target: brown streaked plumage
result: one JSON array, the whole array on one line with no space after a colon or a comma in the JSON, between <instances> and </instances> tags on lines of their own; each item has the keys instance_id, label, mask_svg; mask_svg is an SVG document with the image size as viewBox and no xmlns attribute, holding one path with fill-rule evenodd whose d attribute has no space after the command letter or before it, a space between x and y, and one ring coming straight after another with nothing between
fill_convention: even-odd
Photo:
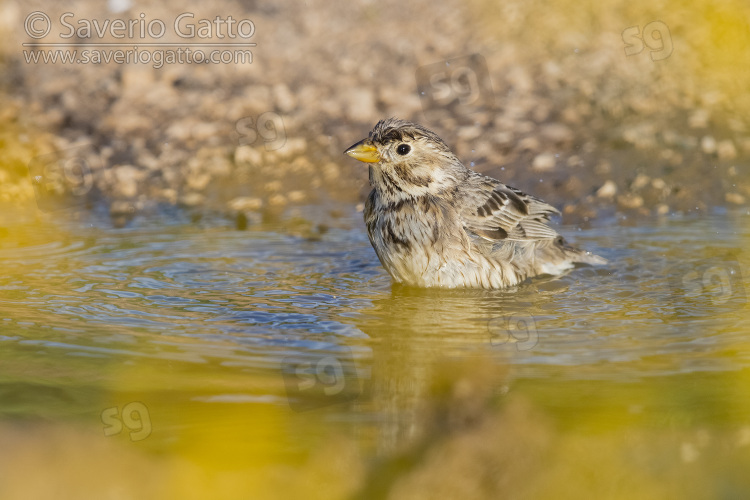
<instances>
[{"instance_id":1,"label":"brown streaked plumage","mask_svg":"<svg viewBox=\"0 0 750 500\"><path fill-rule=\"evenodd\" d=\"M567 245L562 237L547 224L552 214L559 213L556 209L537 198L466 168L436 133L416 124L393 118L377 122L368 138L347 149L345 153L370 165L370 181L373 188L365 205L365 220L370 240L382 264L396 282L423 287L467 287L497 289L518 284L527 278L543 274L558 274L577 263L604 264L605 259Z\"/></svg>"}]
</instances>

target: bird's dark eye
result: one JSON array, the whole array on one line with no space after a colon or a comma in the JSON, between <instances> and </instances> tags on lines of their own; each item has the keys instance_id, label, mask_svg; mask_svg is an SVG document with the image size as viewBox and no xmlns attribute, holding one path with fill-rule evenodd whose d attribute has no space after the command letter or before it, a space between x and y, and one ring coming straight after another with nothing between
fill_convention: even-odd
<instances>
[{"instance_id":1,"label":"bird's dark eye","mask_svg":"<svg viewBox=\"0 0 750 500\"><path fill-rule=\"evenodd\" d=\"M403 143L397 146L396 152L400 155L405 155L409 153L411 149L410 145L404 144Z\"/></svg>"}]
</instances>

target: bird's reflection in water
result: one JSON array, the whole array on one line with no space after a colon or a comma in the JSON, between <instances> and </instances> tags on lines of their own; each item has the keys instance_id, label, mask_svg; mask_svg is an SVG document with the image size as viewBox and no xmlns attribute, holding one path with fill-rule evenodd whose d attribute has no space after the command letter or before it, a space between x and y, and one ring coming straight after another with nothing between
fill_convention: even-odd
<instances>
[{"instance_id":1,"label":"bird's reflection in water","mask_svg":"<svg viewBox=\"0 0 750 500\"><path fill-rule=\"evenodd\" d=\"M527 355L538 343L536 318L546 316L545 305L568 286L558 279L538 280L503 291L422 289L393 284L390 294L373 301L373 307L365 312L357 327L370 337L373 351L371 376L366 393L367 403L380 421L378 443L381 453L390 453L407 443L420 439L420 434L435 428L424 420L446 419L449 413L462 410L446 406L448 400L463 406L468 402L458 394L444 394L444 390L474 392L480 385L482 394L499 394L506 391L512 373L509 362L513 356ZM472 380L464 388L446 383L454 370L457 384L460 371ZM481 367L474 373L471 366Z\"/></svg>"}]
</instances>

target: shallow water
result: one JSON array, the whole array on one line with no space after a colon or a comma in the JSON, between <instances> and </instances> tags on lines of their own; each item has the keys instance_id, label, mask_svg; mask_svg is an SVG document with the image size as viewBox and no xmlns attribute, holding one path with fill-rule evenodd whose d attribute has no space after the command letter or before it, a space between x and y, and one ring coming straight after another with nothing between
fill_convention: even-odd
<instances>
[{"instance_id":1,"label":"shallow water","mask_svg":"<svg viewBox=\"0 0 750 500\"><path fill-rule=\"evenodd\" d=\"M0 469L8 470L1 497L10 499L20 486L9 479L43 466L51 457L68 462L77 472L50 482L67 486L75 498L129 497L232 498L239 489L257 499L278 491L301 491L324 476L334 485L316 490L322 498L380 498L371 485L384 482L376 465L425 442L441 442L429 425L445 396L435 389L436 380L468 371L469 386L489 391L492 403L477 412L502 419L509 401L524 401L530 417L520 419L518 434L554 435L556 453L568 446L580 451L592 437L604 435L594 447L609 455L629 448L618 436L630 436L658 473L688 474L687 495L733 495L750 485L734 468L750 465L749 343L747 317L749 215L739 213L601 224L586 230L561 226L568 239L610 260L601 268L578 268L559 278L538 279L506 291L426 291L391 285L369 244L357 214L352 213L348 229L332 229L316 241L285 235L281 227L249 231L147 222L122 230L52 219L32 224L6 225L0 244L0 446ZM548 465L534 469L533 498L566 484ZM394 466L384 484L392 485L414 473L414 466ZM111 472L126 467L162 478L143 482ZM650 496L666 493L658 478L640 484ZM596 466L588 452L570 453L570 463ZM724 465L721 473L698 466L701 462ZM740 450L727 468L727 447ZM634 459L625 466L640 470L645 466ZM100 485L86 474L102 477ZM78 448L97 450L79 455Z\"/></svg>"}]
</instances>

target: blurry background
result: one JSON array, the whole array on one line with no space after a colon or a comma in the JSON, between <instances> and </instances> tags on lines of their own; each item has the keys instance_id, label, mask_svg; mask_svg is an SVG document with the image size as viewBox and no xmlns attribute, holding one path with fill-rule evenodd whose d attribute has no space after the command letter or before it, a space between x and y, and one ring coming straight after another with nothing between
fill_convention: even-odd
<instances>
[{"instance_id":1,"label":"blurry background","mask_svg":"<svg viewBox=\"0 0 750 500\"><path fill-rule=\"evenodd\" d=\"M566 219L573 222L614 211L644 215L706 210L710 206L745 206L750 195L745 167L750 148L747 118L750 57L747 5L739 1L684 3L673 1L570 5L556 2L473 2L467 6L388 5L365 2L352 4L309 1L301 5L227 3L198 9L181 23L184 32L204 18L249 18L254 24L252 63L228 64L100 64L26 63L35 51L21 46L21 42L123 42L109 36L59 38L69 31L58 19L65 11L74 13L65 21L79 29L81 20L131 19L166 20L167 33L156 42L244 41L218 37L187 39L176 36L171 24L186 9L167 3L159 6L126 2L74 3L64 9L41 3L2 3L2 201L11 208L34 202L27 165L41 154L82 157L92 173L82 197L88 205L108 209L121 225L121 217L180 205L197 212L216 211L231 216L242 210L252 223L260 215L288 213L293 206L361 201L366 191L364 169L344 160L342 150L365 135L377 120L393 115L412 120L436 129L466 164L547 199L565 210ZM46 11L52 22L50 35L36 40L24 33L24 20L34 10Z\"/></svg>"},{"instance_id":2,"label":"blurry background","mask_svg":"<svg viewBox=\"0 0 750 500\"><path fill-rule=\"evenodd\" d=\"M747 495L750 445L746 284L750 175L750 5L740 0L425 2L289 2L221 1L199 6L119 0L58 3L4 0L0 10L0 314L0 498L456 498L737 498ZM379 120L391 116L413 120L437 131L465 164L560 207L566 236L609 257L613 265L498 294L442 294L393 289L370 248L359 213L368 190L366 169L341 154ZM252 63L62 63L48 59L75 50L146 49L153 42L184 47L200 43L252 43ZM61 38L63 13L76 30L95 20L163 20L168 32L159 39L90 34ZM187 39L174 33L174 20L188 11L184 26L218 18L250 19L255 31L248 39L221 37L216 31ZM33 43L82 44L63 48L22 45ZM719 295L705 300L718 275ZM306 382L321 389L305 399Z\"/></svg>"}]
</instances>

